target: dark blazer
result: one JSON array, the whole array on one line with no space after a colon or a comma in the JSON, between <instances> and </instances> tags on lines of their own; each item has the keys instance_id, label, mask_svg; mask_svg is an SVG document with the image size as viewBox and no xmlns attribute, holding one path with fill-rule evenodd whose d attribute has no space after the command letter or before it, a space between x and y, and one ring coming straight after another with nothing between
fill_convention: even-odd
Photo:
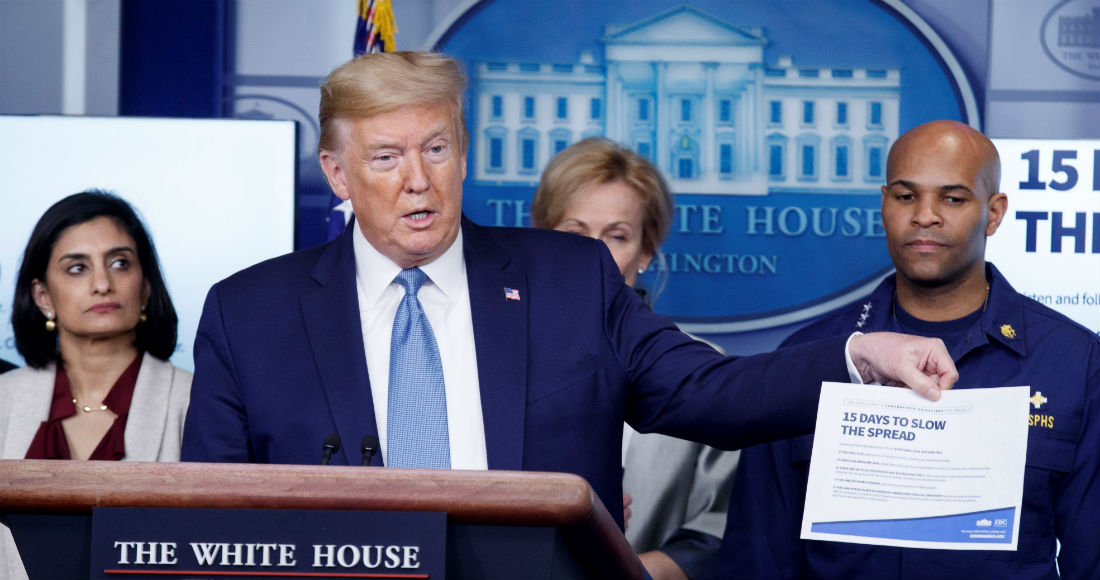
<instances>
[{"instance_id":1,"label":"dark blazer","mask_svg":"<svg viewBox=\"0 0 1100 580\"><path fill-rule=\"evenodd\" d=\"M532 229L485 228L466 221L462 225L489 469L571 472L586 477L621 525L621 438L624 419L641 432L658 431L729 449L812 431L821 380L849 380L843 354L844 337L780 352L738 359L725 357L678 331L669 321L653 313L626 284L603 243L580 236ZM332 463L359 465L361 437L376 431L358 309L351 227L333 242L260 263L213 286L206 300L195 343L195 376L182 449L183 460L310 464L319 462L322 440L337 431L345 444ZM518 289L520 300L506 300L504 288Z\"/></svg>"}]
</instances>

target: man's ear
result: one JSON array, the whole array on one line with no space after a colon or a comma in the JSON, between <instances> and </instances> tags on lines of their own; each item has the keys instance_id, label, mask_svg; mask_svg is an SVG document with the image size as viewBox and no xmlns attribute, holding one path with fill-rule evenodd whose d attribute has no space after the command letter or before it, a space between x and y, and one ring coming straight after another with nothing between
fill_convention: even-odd
<instances>
[{"instance_id":1,"label":"man's ear","mask_svg":"<svg viewBox=\"0 0 1100 580\"><path fill-rule=\"evenodd\" d=\"M992 193L987 203L987 224L985 230L986 237L993 235L997 230L1007 211L1007 195L1003 193Z\"/></svg>"},{"instance_id":2,"label":"man's ear","mask_svg":"<svg viewBox=\"0 0 1100 580\"><path fill-rule=\"evenodd\" d=\"M322 170L330 187L336 196L344 200L349 199L350 195L347 185L346 178L339 155L333 151L321 150L319 157Z\"/></svg>"}]
</instances>

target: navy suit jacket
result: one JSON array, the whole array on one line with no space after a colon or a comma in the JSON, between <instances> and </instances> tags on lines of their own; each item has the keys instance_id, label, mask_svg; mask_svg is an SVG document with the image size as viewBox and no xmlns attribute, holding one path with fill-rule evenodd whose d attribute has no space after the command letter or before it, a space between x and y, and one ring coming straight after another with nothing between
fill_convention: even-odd
<instances>
[{"instance_id":1,"label":"navy suit jacket","mask_svg":"<svg viewBox=\"0 0 1100 580\"><path fill-rule=\"evenodd\" d=\"M604 243L572 234L530 229L481 227L465 220L462 225L489 469L571 472L586 477L621 526L621 438L624 419L641 432L657 431L730 449L812 431L821 380L848 381L842 337L781 352L737 359L724 357L682 333L664 318L654 314L626 284ZM333 458L333 464L360 464L359 442L365 434L377 434L359 316L352 239L355 230L349 228L333 242L270 260L238 273L212 287L204 306L194 350L196 368L182 451L183 460L317 464L326 435L337 431L345 445ZM506 300L504 288L518 289L520 300Z\"/></svg>"}]
</instances>

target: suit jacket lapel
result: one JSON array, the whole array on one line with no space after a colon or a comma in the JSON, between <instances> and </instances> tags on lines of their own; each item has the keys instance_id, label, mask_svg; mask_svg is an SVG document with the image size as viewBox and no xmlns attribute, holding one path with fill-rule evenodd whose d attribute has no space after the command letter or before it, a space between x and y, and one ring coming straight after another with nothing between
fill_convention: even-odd
<instances>
[{"instance_id":1,"label":"suit jacket lapel","mask_svg":"<svg viewBox=\"0 0 1100 580\"><path fill-rule=\"evenodd\" d=\"M9 380L13 380L11 405L11 409L0 409L0 412L8 413L7 429L3 436L3 446L1 458L8 459L23 459L41 423L48 418L56 375L56 367L52 363L41 370L26 368L13 371Z\"/></svg>"},{"instance_id":2,"label":"suit jacket lapel","mask_svg":"<svg viewBox=\"0 0 1100 580\"><path fill-rule=\"evenodd\" d=\"M489 469L517 470L522 469L524 424L526 403L527 343L527 313L529 298L525 272L512 262L507 252L493 241L489 231L464 219L463 224L464 248L476 350L479 384L485 430L488 464ZM505 297L506 288L516 291L512 298Z\"/></svg>"},{"instance_id":3,"label":"suit jacket lapel","mask_svg":"<svg viewBox=\"0 0 1100 580\"><path fill-rule=\"evenodd\" d=\"M358 449L359 442L365 434L377 434L368 373L366 366L356 284L356 270L352 240L355 231L349 226L336 241L330 244L318 260L312 275L318 286L317 291L302 296L300 300L304 321L315 361L330 410L343 444L333 461L335 464L342 455L345 464L358 464L358 456L348 453L348 449ZM376 454L371 465L381 465L381 454Z\"/></svg>"},{"instance_id":4,"label":"suit jacket lapel","mask_svg":"<svg viewBox=\"0 0 1100 580\"><path fill-rule=\"evenodd\" d=\"M164 434L163 426L167 423L169 399L171 393L172 369L170 364L159 361L150 354L145 353L139 371L124 434L124 442L126 453L125 459L129 461L154 461L158 460Z\"/></svg>"}]
</instances>

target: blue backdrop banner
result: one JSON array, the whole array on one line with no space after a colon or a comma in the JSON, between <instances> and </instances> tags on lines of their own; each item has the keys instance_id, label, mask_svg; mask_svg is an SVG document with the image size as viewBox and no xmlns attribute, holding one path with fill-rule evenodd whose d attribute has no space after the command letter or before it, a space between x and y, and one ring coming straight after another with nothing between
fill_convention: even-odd
<instances>
[{"instance_id":1,"label":"blue backdrop banner","mask_svg":"<svg viewBox=\"0 0 1100 580\"><path fill-rule=\"evenodd\" d=\"M602 135L627 145L661 169L677 197L671 237L640 283L651 287L668 278L656 309L698 332L733 332L773 327L811 318L864 295L891 269L878 211L888 149L901 132L926 121L946 118L976 124L975 98L957 62L931 29L901 3L841 0L701 1L680 5L641 0L629 4L574 1L548 3L499 0L476 3L438 37L437 48L464 60L471 80L466 116L471 135L463 211L479 224L528 227L530 202L542 170L555 153L583 138Z\"/></svg>"}]
</instances>

